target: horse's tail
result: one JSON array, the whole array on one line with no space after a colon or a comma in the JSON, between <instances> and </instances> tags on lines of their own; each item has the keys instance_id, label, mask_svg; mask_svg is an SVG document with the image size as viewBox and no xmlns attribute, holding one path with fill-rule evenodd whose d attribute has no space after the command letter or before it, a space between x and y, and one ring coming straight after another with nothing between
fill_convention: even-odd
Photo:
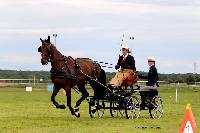
<instances>
[{"instance_id":1,"label":"horse's tail","mask_svg":"<svg viewBox=\"0 0 200 133\"><path fill-rule=\"evenodd\" d=\"M102 69L101 68L101 72L99 81L104 85L108 84L107 83L106 78L106 72Z\"/></svg>"},{"instance_id":2,"label":"horse's tail","mask_svg":"<svg viewBox=\"0 0 200 133\"><path fill-rule=\"evenodd\" d=\"M93 84L95 85L93 89L94 89L94 97L98 99L102 99L105 95L106 90L105 87L102 86L98 84ZM100 83L106 86L107 82L106 81L106 74L104 70L102 68L98 79Z\"/></svg>"}]
</instances>

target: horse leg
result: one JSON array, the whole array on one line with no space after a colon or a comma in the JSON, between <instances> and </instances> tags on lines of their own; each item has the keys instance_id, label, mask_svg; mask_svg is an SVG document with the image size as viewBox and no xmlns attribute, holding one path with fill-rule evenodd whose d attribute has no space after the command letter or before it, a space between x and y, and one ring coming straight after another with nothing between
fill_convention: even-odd
<instances>
[{"instance_id":1,"label":"horse leg","mask_svg":"<svg viewBox=\"0 0 200 133\"><path fill-rule=\"evenodd\" d=\"M72 115L76 115L74 116L79 117L75 114L74 110L71 105L71 88L67 87L65 87L66 94L67 98L67 105Z\"/></svg>"},{"instance_id":2,"label":"horse leg","mask_svg":"<svg viewBox=\"0 0 200 133\"><path fill-rule=\"evenodd\" d=\"M81 106L82 101L86 100L84 99L86 98L90 95L89 94L86 89L85 86L85 84L81 84L77 85L77 86L79 90L82 94L81 98L76 102L76 105L74 110L76 114L80 116L79 109L80 104Z\"/></svg>"},{"instance_id":3,"label":"horse leg","mask_svg":"<svg viewBox=\"0 0 200 133\"><path fill-rule=\"evenodd\" d=\"M55 99L56 96L60 89L60 87L59 87L55 85L54 84L54 89L52 95L51 96L51 100L53 104L54 104L57 109L65 109L66 108L65 105L59 105L59 104Z\"/></svg>"},{"instance_id":4,"label":"horse leg","mask_svg":"<svg viewBox=\"0 0 200 133\"><path fill-rule=\"evenodd\" d=\"M90 84L92 88L94 91L94 98L97 99L102 99L104 97L105 89L103 88L99 85L97 83L91 82Z\"/></svg>"}]
</instances>

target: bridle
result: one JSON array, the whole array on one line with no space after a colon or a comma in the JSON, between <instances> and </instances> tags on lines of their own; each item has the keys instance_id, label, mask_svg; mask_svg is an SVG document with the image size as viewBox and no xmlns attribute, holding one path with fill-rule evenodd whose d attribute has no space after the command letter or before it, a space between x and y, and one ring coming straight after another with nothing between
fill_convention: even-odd
<instances>
[{"instance_id":1,"label":"bridle","mask_svg":"<svg viewBox=\"0 0 200 133\"><path fill-rule=\"evenodd\" d=\"M47 61L52 63L53 62L58 61L63 62L63 64L61 70L56 72L52 70L50 71L51 73L51 77L59 77L63 78L63 77L71 79L76 79L78 74L79 74L79 70L80 68L78 64L77 64L75 59L75 63L73 63L73 64L75 68L75 75L73 75L69 67L68 58L68 57L63 55L60 53L62 55L62 59L58 59L58 60L53 59L52 55L54 55L54 47L55 47L54 45L50 43L49 46L48 52L47 55L48 53ZM66 68L68 72L65 71Z\"/></svg>"},{"instance_id":2,"label":"bridle","mask_svg":"<svg viewBox=\"0 0 200 133\"><path fill-rule=\"evenodd\" d=\"M47 54L48 52L47 58L48 63L49 62L53 62L55 60L52 59L53 51L53 44L52 45L50 42L48 51Z\"/></svg>"},{"instance_id":3,"label":"bridle","mask_svg":"<svg viewBox=\"0 0 200 133\"><path fill-rule=\"evenodd\" d=\"M63 58L64 59L58 60L53 60L52 57L53 53L53 49L54 45L50 43L49 45L50 45L48 50L47 53L47 60L48 62L59 61L65 61L65 57L66 59L67 57L61 54ZM41 46L38 48L38 52L42 53Z\"/></svg>"}]
</instances>

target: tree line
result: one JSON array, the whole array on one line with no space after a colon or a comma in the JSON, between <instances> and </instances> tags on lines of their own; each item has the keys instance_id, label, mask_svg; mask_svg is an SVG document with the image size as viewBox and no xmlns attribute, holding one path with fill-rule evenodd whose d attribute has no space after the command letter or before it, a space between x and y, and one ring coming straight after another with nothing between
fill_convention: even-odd
<instances>
[{"instance_id":1,"label":"tree line","mask_svg":"<svg viewBox=\"0 0 200 133\"><path fill-rule=\"evenodd\" d=\"M43 79L44 82L50 82L50 72L44 71L25 71L7 70L0 70L0 79L33 79L35 77L37 79ZM159 77L160 81L165 81L169 83L178 83L176 82L184 83L188 83L200 82L200 74L196 74L188 73L186 74L159 74ZM115 73L113 72L108 72L106 73L107 77L107 81L110 81L113 76L114 78ZM137 72L142 75L147 75L147 72Z\"/></svg>"}]
</instances>

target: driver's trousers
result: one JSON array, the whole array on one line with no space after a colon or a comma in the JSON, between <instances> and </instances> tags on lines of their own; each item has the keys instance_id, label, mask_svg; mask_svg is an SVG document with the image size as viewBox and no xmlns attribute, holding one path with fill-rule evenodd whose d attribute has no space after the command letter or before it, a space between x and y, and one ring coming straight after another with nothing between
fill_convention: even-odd
<instances>
[{"instance_id":1,"label":"driver's trousers","mask_svg":"<svg viewBox=\"0 0 200 133\"><path fill-rule=\"evenodd\" d=\"M113 76L115 77L111 79L110 84L117 87L121 86L121 85L125 79L126 80L133 72L133 70L131 69L122 69L118 72L117 72L115 76Z\"/></svg>"}]
</instances>

